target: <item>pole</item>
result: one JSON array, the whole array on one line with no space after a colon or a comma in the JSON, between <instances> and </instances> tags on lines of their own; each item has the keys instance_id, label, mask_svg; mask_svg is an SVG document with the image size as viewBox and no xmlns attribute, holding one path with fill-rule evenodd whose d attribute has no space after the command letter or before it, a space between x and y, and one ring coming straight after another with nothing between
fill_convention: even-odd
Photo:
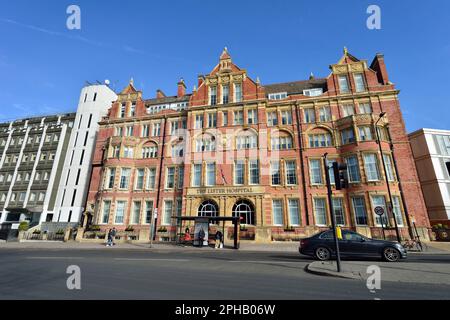
<instances>
[{"instance_id":1,"label":"pole","mask_svg":"<svg viewBox=\"0 0 450 320\"><path fill-rule=\"evenodd\" d=\"M335 241L336 256L337 262L337 272L341 272L341 264L339 246L339 241L337 237L336 226L335 217L333 207L332 195L332 191L329 173L329 169L328 165L327 158L328 153L324 153L324 164L326 175L326 180L328 192L328 199L330 211L330 212L333 234ZM334 178L338 178L340 177L336 177Z\"/></svg>"},{"instance_id":2,"label":"pole","mask_svg":"<svg viewBox=\"0 0 450 320\"><path fill-rule=\"evenodd\" d=\"M389 182L385 163L379 133L378 126L378 122L384 117L384 113L382 113L377 121L375 125L376 129L377 138L377 142L379 147L379 151L381 156L385 179L389 197L389 202L388 209L393 218L396 232L397 240L401 244L401 240L397 222L395 215L393 211L393 204L391 191Z\"/></svg>"},{"instance_id":3,"label":"pole","mask_svg":"<svg viewBox=\"0 0 450 320\"><path fill-rule=\"evenodd\" d=\"M151 213L150 231L150 248L152 248L153 244L154 227L155 217L155 213L153 209Z\"/></svg>"}]
</instances>

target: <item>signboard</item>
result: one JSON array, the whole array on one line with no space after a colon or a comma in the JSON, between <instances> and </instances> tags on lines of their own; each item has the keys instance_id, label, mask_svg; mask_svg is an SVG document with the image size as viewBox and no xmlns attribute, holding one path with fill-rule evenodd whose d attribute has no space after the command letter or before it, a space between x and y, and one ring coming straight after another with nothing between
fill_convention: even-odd
<instances>
[{"instance_id":1,"label":"signboard","mask_svg":"<svg viewBox=\"0 0 450 320\"><path fill-rule=\"evenodd\" d=\"M377 214L379 216L380 216L384 215L384 211L385 212L383 207L379 206L374 209L376 215Z\"/></svg>"},{"instance_id":2,"label":"signboard","mask_svg":"<svg viewBox=\"0 0 450 320\"><path fill-rule=\"evenodd\" d=\"M257 187L225 187L213 188L215 187L209 188L189 188L187 191L187 195L192 196L218 195L234 195L245 194L243 195L250 194L265 194L265 188L256 186Z\"/></svg>"},{"instance_id":3,"label":"signboard","mask_svg":"<svg viewBox=\"0 0 450 320\"><path fill-rule=\"evenodd\" d=\"M14 230L18 230L20 225L19 223L14 223L11 225L11 229Z\"/></svg>"},{"instance_id":4,"label":"signboard","mask_svg":"<svg viewBox=\"0 0 450 320\"><path fill-rule=\"evenodd\" d=\"M209 223L209 219L203 219L201 220L197 220L195 225L194 234L194 240L193 244L196 245L200 245L199 240L199 233L202 228L205 234L203 244L205 246L209 245L208 244L208 239Z\"/></svg>"}]
</instances>

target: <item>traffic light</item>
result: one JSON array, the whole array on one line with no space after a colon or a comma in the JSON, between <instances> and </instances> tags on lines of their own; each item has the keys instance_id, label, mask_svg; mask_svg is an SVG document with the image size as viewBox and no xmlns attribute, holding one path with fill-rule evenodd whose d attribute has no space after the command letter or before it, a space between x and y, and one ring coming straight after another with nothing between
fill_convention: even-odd
<instances>
[{"instance_id":1,"label":"traffic light","mask_svg":"<svg viewBox=\"0 0 450 320\"><path fill-rule=\"evenodd\" d=\"M333 162L333 171L334 173L336 190L340 190L344 189L348 187L347 168L347 164L340 164L336 162Z\"/></svg>"}]
</instances>

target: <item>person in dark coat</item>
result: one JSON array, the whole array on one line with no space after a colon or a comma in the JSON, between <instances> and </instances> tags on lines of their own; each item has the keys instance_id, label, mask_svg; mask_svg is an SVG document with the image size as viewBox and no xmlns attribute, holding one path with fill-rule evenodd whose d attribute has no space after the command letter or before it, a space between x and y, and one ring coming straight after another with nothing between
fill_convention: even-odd
<instances>
[{"instance_id":1,"label":"person in dark coat","mask_svg":"<svg viewBox=\"0 0 450 320\"><path fill-rule=\"evenodd\" d=\"M201 228L198 234L199 246L202 247L203 247L204 237L205 239L205 233L203 229L204 228Z\"/></svg>"},{"instance_id":2,"label":"person in dark coat","mask_svg":"<svg viewBox=\"0 0 450 320\"><path fill-rule=\"evenodd\" d=\"M219 230L218 230L215 235L215 249L221 248L221 245L223 241L223 235L221 231Z\"/></svg>"}]
</instances>

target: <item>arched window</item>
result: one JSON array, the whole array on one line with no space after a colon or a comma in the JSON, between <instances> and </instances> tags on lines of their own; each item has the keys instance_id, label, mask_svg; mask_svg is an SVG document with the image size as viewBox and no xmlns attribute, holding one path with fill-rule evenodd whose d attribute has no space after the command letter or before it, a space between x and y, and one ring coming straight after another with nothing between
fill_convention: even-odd
<instances>
[{"instance_id":1,"label":"arched window","mask_svg":"<svg viewBox=\"0 0 450 320\"><path fill-rule=\"evenodd\" d=\"M158 146L153 142L147 142L149 143L145 143L142 148L142 155L141 153L142 158L146 159L147 158L156 158L158 155Z\"/></svg>"},{"instance_id":2,"label":"arched window","mask_svg":"<svg viewBox=\"0 0 450 320\"><path fill-rule=\"evenodd\" d=\"M316 148L329 147L333 145L333 142L331 134L327 130L319 128L317 128L310 132L308 136L309 140L309 147L312 148Z\"/></svg>"},{"instance_id":3,"label":"arched window","mask_svg":"<svg viewBox=\"0 0 450 320\"><path fill-rule=\"evenodd\" d=\"M253 206L249 201L244 200L240 200L234 205L233 210L232 212L234 217L240 217L240 223L243 224L255 225L255 214Z\"/></svg>"},{"instance_id":4,"label":"arched window","mask_svg":"<svg viewBox=\"0 0 450 320\"><path fill-rule=\"evenodd\" d=\"M237 150L246 149L253 149L258 147L258 137L256 133L252 131L248 130L238 134L240 135L236 137L236 148Z\"/></svg>"},{"instance_id":5,"label":"arched window","mask_svg":"<svg viewBox=\"0 0 450 320\"><path fill-rule=\"evenodd\" d=\"M172 145L172 158L183 157L184 153L184 144L182 143L175 143L173 144Z\"/></svg>"},{"instance_id":6,"label":"arched window","mask_svg":"<svg viewBox=\"0 0 450 320\"><path fill-rule=\"evenodd\" d=\"M218 216L218 207L216 203L210 200L203 202L200 206L198 210L198 216L203 217L214 217Z\"/></svg>"},{"instance_id":7,"label":"arched window","mask_svg":"<svg viewBox=\"0 0 450 320\"><path fill-rule=\"evenodd\" d=\"M274 150L285 150L292 149L293 147L293 141L292 137L289 133L284 131L279 131L281 132L276 132L272 135L271 140L271 149Z\"/></svg>"},{"instance_id":8,"label":"arched window","mask_svg":"<svg viewBox=\"0 0 450 320\"><path fill-rule=\"evenodd\" d=\"M195 151L198 152L208 152L215 151L216 149L216 140L214 136L205 134L197 138L195 142Z\"/></svg>"}]
</instances>

